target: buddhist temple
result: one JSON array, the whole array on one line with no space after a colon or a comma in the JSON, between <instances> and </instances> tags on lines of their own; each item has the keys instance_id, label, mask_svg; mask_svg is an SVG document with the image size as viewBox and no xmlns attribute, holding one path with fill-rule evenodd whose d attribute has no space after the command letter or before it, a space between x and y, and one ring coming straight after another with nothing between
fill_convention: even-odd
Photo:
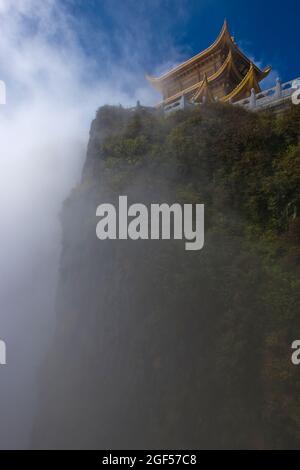
<instances>
[{"instance_id":1,"label":"buddhist temple","mask_svg":"<svg viewBox=\"0 0 300 470\"><path fill-rule=\"evenodd\" d=\"M230 33L227 21L225 20L221 31L215 42L205 50L160 76L161 77L153 77L147 76L148 80L157 90L161 92L163 100L159 105L164 106L168 105L183 97L193 103L202 103L206 101L213 101L218 100L224 102L233 102L238 101L250 96L252 89L256 94L261 91L259 83L269 74L271 67L268 67L262 70L251 61L239 48Z\"/></svg>"}]
</instances>

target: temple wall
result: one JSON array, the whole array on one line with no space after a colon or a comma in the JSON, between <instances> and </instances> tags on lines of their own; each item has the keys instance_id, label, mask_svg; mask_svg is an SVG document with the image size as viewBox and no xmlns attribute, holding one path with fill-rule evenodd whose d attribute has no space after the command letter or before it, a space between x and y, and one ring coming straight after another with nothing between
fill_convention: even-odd
<instances>
[{"instance_id":1,"label":"temple wall","mask_svg":"<svg viewBox=\"0 0 300 470\"><path fill-rule=\"evenodd\" d=\"M216 72L224 62L224 54L218 54L210 58L202 63L201 66L195 67L188 71L178 76L165 85L163 92L163 100L171 97L202 81L206 73L208 78ZM224 88L222 84L217 86L216 96L221 97L224 93Z\"/></svg>"}]
</instances>

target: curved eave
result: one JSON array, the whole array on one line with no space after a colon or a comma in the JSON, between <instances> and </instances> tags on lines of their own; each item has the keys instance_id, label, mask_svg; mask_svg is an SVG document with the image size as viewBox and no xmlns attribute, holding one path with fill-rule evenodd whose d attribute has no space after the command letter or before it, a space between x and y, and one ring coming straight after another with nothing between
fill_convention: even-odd
<instances>
[{"instance_id":1,"label":"curved eave","mask_svg":"<svg viewBox=\"0 0 300 470\"><path fill-rule=\"evenodd\" d=\"M257 73L253 64L251 63L249 70L242 81L237 85L237 87L228 94L220 99L220 101L224 102L228 102L232 101L238 97L242 92L249 91L254 87L255 91L260 91L259 84L259 80L257 76Z\"/></svg>"},{"instance_id":2,"label":"curved eave","mask_svg":"<svg viewBox=\"0 0 300 470\"><path fill-rule=\"evenodd\" d=\"M230 50L225 60L222 65L215 73L208 77L206 77L202 80L192 85L186 89L177 93L161 102L158 106L168 104L178 99L183 95L186 95L196 91L195 95L193 96L193 100L197 100L197 99L201 94L202 89L206 80L208 85L212 85L212 84L230 70L232 70L236 75L238 79L242 81L243 78L235 66L232 51Z\"/></svg>"},{"instance_id":3,"label":"curved eave","mask_svg":"<svg viewBox=\"0 0 300 470\"><path fill-rule=\"evenodd\" d=\"M226 58L221 67L213 74L208 78L208 82L211 83L222 77L226 72L232 71L239 80L243 80L243 77L235 65L234 56L231 49L230 49Z\"/></svg>"},{"instance_id":4,"label":"curved eave","mask_svg":"<svg viewBox=\"0 0 300 470\"><path fill-rule=\"evenodd\" d=\"M234 46L234 49L230 49L227 57L225 61L221 67L216 73L211 76L209 81L215 80L218 76L223 74L224 70L225 72L227 68L230 68L238 79L241 81L247 76L247 73L244 78L236 66L234 58L234 54L237 53L243 57L249 64L249 68L248 73L252 67L255 74L256 79L258 83L266 77L270 72L272 68L269 66L262 70L258 68L255 64L251 62L233 42L231 38L231 40Z\"/></svg>"},{"instance_id":5,"label":"curved eave","mask_svg":"<svg viewBox=\"0 0 300 470\"><path fill-rule=\"evenodd\" d=\"M211 98L212 96L211 91L209 87L209 83L206 74L204 78L198 89L193 97L192 101L196 101L201 97L208 94Z\"/></svg>"},{"instance_id":6,"label":"curved eave","mask_svg":"<svg viewBox=\"0 0 300 470\"><path fill-rule=\"evenodd\" d=\"M207 80L208 84L210 84L222 76L233 64L232 54L231 51L230 51L222 65L216 72L209 77L207 79L207 77L200 81L192 85L186 89L177 93L174 95L166 99L157 106L170 103L173 101L180 98L182 95L186 95L191 93L196 90L197 94L199 89L203 86L205 80Z\"/></svg>"},{"instance_id":7,"label":"curved eave","mask_svg":"<svg viewBox=\"0 0 300 470\"><path fill-rule=\"evenodd\" d=\"M207 88L220 78L226 73L230 70L233 70L236 75L237 75L239 79L243 79L242 78L240 74L236 68L234 64L233 56L231 50L230 50L224 62L220 68L213 74L208 78L205 74L204 80L200 83L200 87L199 85L198 89L193 97L193 101L197 101L202 95L203 97L203 92L205 87Z\"/></svg>"},{"instance_id":8,"label":"curved eave","mask_svg":"<svg viewBox=\"0 0 300 470\"><path fill-rule=\"evenodd\" d=\"M272 68L269 66L262 70L257 66L251 62L248 58L240 49L234 41L230 34L228 24L226 20L225 20L221 31L218 37L214 43L210 47L166 73L159 77L153 77L146 74L146 78L158 91L162 91L163 86L165 81L171 77L175 76L188 66L192 65L199 60L204 58L208 55L215 51L222 42L229 41L230 50L240 56L249 66L252 64L257 76L258 82L262 80L268 75ZM239 74L234 64L233 62L233 67L235 68L235 72Z\"/></svg>"},{"instance_id":9,"label":"curved eave","mask_svg":"<svg viewBox=\"0 0 300 470\"><path fill-rule=\"evenodd\" d=\"M272 67L271 66L267 66L264 70L261 71L260 70L261 74L259 78L260 81L267 77L272 69Z\"/></svg>"},{"instance_id":10,"label":"curved eave","mask_svg":"<svg viewBox=\"0 0 300 470\"><path fill-rule=\"evenodd\" d=\"M231 43L231 45L234 51L243 59L249 64L250 67L251 63L257 75L257 79L260 81L266 77L270 72L271 70L271 66L267 66L264 70L262 70L248 59L248 58L241 50L234 41L230 37Z\"/></svg>"},{"instance_id":11,"label":"curved eave","mask_svg":"<svg viewBox=\"0 0 300 470\"><path fill-rule=\"evenodd\" d=\"M183 69L190 65L191 65L200 59L202 59L213 52L220 45L224 39L230 38L230 34L228 26L227 20L225 20L222 28L220 33L218 37L212 45L203 51L196 55L164 74L159 77L153 77L146 74L146 79L156 88L161 91L162 84L165 80L175 75Z\"/></svg>"}]
</instances>

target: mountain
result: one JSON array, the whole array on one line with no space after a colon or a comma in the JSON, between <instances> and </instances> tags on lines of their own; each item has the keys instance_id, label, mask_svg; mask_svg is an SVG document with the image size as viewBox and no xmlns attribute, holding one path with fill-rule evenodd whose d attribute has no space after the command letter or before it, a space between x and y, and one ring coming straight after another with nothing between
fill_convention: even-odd
<instances>
[{"instance_id":1,"label":"mountain","mask_svg":"<svg viewBox=\"0 0 300 470\"><path fill-rule=\"evenodd\" d=\"M107 106L100 108L91 126L89 145L82 180L65 202L61 216L63 241L57 299L57 327L40 375L40 398L33 439L34 448L166 449L221 448L300 448L300 387L299 370L291 361L291 343L300 337L300 212L300 107L295 106L276 119L272 114L255 114L231 105L208 104L197 108L181 111L167 117L141 106L134 110ZM96 236L96 207L103 203L117 204L119 195L127 195L129 203L203 203L205 207L205 245L201 251L186 251L182 240L99 240Z\"/></svg>"}]
</instances>

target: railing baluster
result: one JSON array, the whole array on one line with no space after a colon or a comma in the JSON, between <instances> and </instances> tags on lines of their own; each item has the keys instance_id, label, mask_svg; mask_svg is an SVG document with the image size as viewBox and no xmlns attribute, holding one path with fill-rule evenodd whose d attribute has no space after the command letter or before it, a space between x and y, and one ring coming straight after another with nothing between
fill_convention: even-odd
<instances>
[{"instance_id":1,"label":"railing baluster","mask_svg":"<svg viewBox=\"0 0 300 470\"><path fill-rule=\"evenodd\" d=\"M276 80L276 85L273 87L256 94L254 89L251 90L251 94L249 98L245 98L232 104L239 106L252 109L258 109L263 108L273 102L281 99L284 100L292 94L294 90L292 87L293 82L300 80L300 78L286 82L282 84L280 79L278 77ZM191 105L196 106L196 103L193 103L187 100L186 96L182 94L182 97L173 103L164 107L164 111L166 114L170 112L176 111L178 109L183 109Z\"/></svg>"}]
</instances>

